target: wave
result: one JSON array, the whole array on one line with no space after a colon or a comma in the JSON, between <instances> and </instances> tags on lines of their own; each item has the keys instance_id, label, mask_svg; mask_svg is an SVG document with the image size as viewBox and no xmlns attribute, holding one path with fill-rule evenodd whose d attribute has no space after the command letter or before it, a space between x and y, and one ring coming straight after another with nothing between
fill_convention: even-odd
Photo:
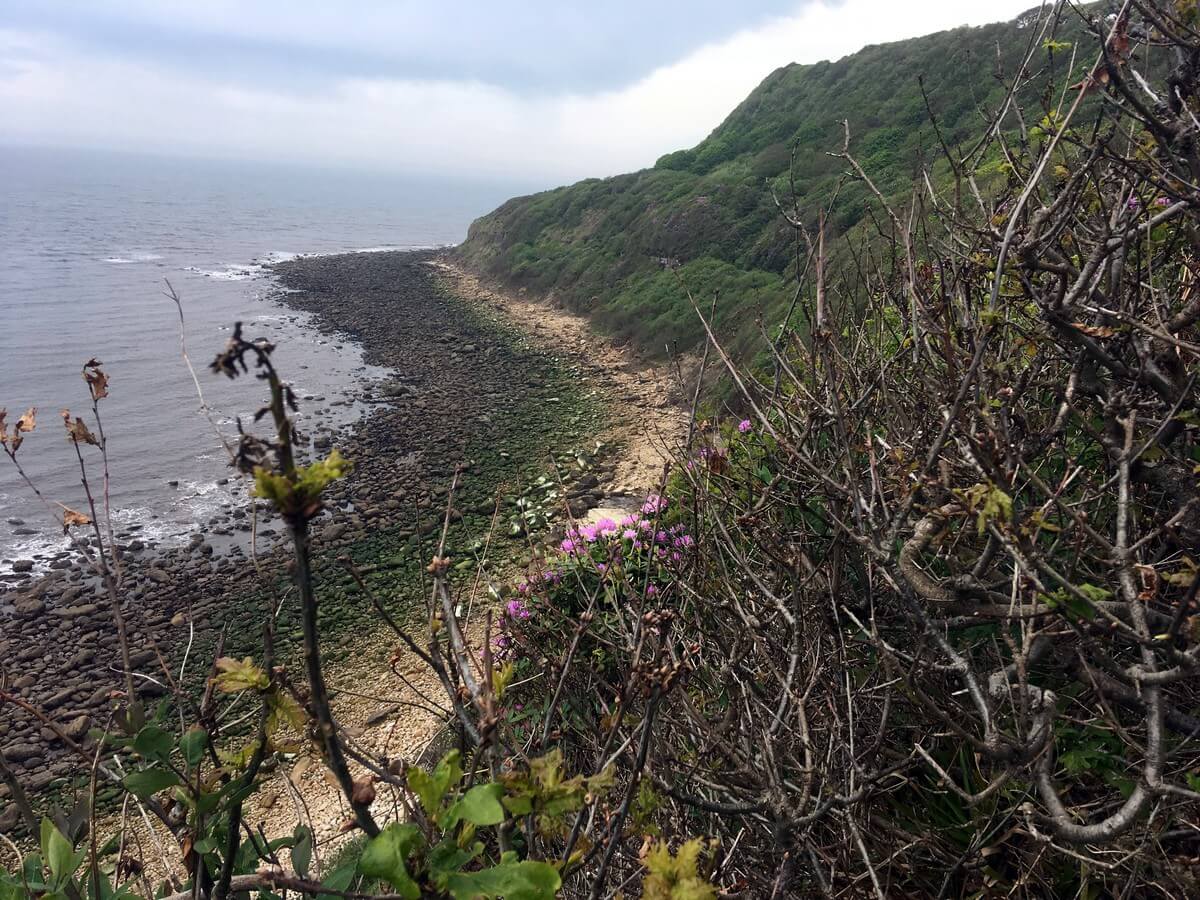
<instances>
[{"instance_id":1,"label":"wave","mask_svg":"<svg viewBox=\"0 0 1200 900\"><path fill-rule=\"evenodd\" d=\"M188 266L183 269L188 272L217 280L234 281L243 281L260 277L265 274L263 265L255 263L247 264L229 264L223 269L208 270L193 266Z\"/></svg>"}]
</instances>

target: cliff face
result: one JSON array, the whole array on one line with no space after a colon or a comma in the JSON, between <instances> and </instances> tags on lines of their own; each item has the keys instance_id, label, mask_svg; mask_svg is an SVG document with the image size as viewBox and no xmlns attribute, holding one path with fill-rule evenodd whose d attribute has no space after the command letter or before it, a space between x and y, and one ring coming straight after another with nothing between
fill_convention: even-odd
<instances>
[{"instance_id":1,"label":"cliff face","mask_svg":"<svg viewBox=\"0 0 1200 900\"><path fill-rule=\"evenodd\" d=\"M778 312L790 297L785 275L795 256L795 237L777 210L775 196L810 219L837 194L830 227L844 234L860 221L866 207L866 189L856 183L836 191L847 163L833 155L842 151L845 119L849 125L852 152L885 195L908 198L916 169L939 154L941 141L965 152L1004 102L1007 82L1032 45L1035 65L1062 71L1070 51L1048 54L1037 45L1043 36L1023 18L980 28L962 28L902 42L870 47L835 62L786 66L773 72L700 145L663 156L652 169L605 179L594 179L510 201L475 222L458 253L463 263L513 286L553 295L573 308L590 313L602 328L656 349L676 341L685 347L699 341L702 332L685 293L690 289L705 307L719 293L717 320L733 339L751 339L756 314ZM1020 124L1010 117L1002 127L1017 130Z\"/></svg>"}]
</instances>

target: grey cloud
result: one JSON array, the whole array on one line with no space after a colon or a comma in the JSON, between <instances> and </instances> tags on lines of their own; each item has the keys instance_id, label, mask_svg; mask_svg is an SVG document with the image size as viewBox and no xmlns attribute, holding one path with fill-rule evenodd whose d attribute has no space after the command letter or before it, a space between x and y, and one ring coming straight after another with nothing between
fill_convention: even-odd
<instances>
[{"instance_id":1,"label":"grey cloud","mask_svg":"<svg viewBox=\"0 0 1200 900\"><path fill-rule=\"evenodd\" d=\"M50 32L90 52L160 65L220 79L294 88L314 87L331 78L350 77L483 82L523 93L555 94L620 88L703 45L805 6L804 0L667 0L594 3L536 0L515 3L357 0L351 3L210 0L183 4L143 0L122 0L101 4L79 0L6 0L0 12L0 27Z\"/></svg>"}]
</instances>

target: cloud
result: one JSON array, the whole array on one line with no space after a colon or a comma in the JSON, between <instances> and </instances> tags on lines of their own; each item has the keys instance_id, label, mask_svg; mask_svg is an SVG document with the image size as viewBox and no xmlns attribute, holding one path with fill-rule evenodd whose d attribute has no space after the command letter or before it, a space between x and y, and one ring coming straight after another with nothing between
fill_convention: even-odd
<instances>
[{"instance_id":1,"label":"cloud","mask_svg":"<svg viewBox=\"0 0 1200 900\"><path fill-rule=\"evenodd\" d=\"M696 144L770 71L789 62L837 58L868 44L918 35L949 27L1011 18L1025 9L1028 2L931 0L903 5L887 0L850 0L836 5L817 4L700 47L628 85L605 90L532 93L480 79L333 76L299 87L261 84L236 77L172 67L161 61L95 56L50 31L0 31L0 114L9 140L342 165L414 172L514 177L548 185L587 176L612 174L651 165L662 153Z\"/></svg>"},{"instance_id":2,"label":"cloud","mask_svg":"<svg viewBox=\"0 0 1200 900\"><path fill-rule=\"evenodd\" d=\"M6 0L0 15L0 26L54 32L96 55L131 57L204 73L219 67L227 76L274 84L311 84L325 76L478 80L526 93L538 94L593 90L630 84L659 66L683 58L696 47L794 10L802 0L606 0L602 3L543 0L497 3L486 0L456 0L453 7L424 0L353 0L334 4L324 0L175 0Z\"/></svg>"}]
</instances>

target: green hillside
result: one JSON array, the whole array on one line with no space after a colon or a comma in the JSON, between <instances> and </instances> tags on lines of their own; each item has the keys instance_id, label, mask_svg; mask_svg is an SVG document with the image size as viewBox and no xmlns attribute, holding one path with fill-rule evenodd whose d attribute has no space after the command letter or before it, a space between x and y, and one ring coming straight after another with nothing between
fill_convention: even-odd
<instances>
[{"instance_id":1,"label":"green hillside","mask_svg":"<svg viewBox=\"0 0 1200 900\"><path fill-rule=\"evenodd\" d=\"M1048 70L1065 66L1069 55L1039 46L1041 33L1022 16L1012 22L948 31L912 40L869 47L835 62L786 66L771 73L705 140L693 148L665 155L651 169L606 179L596 179L512 200L475 222L458 253L466 264L513 286L553 295L574 309L590 313L604 329L659 350L673 341L686 348L702 337L683 285L710 301L719 292L718 321L727 333L746 342L756 331L755 314L779 312L791 295L785 275L795 255L795 238L776 208L772 191L786 202L794 186L801 214L815 219L817 209L831 198L847 163L830 155L842 149L844 119L849 121L853 153L885 194L908 196L920 163L937 155L939 138L928 113L932 110L944 141L966 148L983 130L988 117L1003 104L1007 83L1032 44L1034 65ZM831 223L835 231L848 231L865 215L866 189L853 183L840 192Z\"/></svg>"}]
</instances>

